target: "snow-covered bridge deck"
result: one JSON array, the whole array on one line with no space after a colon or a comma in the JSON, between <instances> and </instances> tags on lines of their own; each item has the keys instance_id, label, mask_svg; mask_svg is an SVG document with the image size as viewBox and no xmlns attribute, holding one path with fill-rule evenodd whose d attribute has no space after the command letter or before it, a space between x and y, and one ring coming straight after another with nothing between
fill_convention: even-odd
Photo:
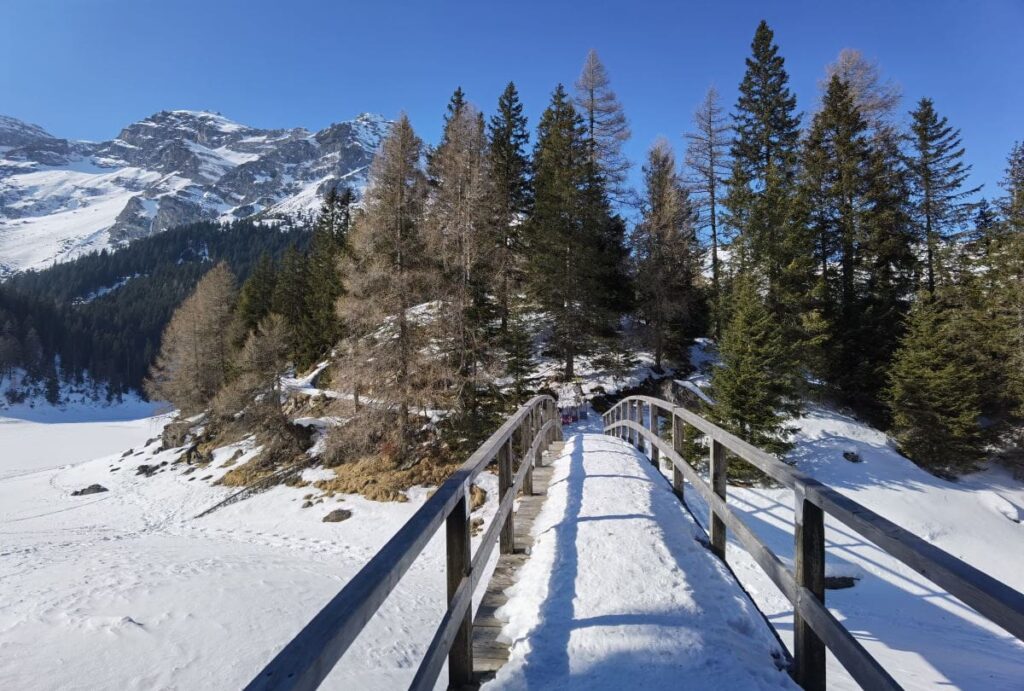
<instances>
[{"instance_id":1,"label":"snow-covered bridge deck","mask_svg":"<svg viewBox=\"0 0 1024 691\"><path fill-rule=\"evenodd\" d=\"M486 688L540 688L581 689L667 688L683 683L692 688L796 688L788 674L781 670L782 652L768 625L724 565L702 543L704 535L655 466L633 447L620 439L602 434L599 417L567 431L565 447L553 465L547 500L533 526L534 542L531 556L519 571L517 583L506 592L510 600L497 614L508 620L503 633L511 639L511 658Z\"/></svg>"}]
</instances>

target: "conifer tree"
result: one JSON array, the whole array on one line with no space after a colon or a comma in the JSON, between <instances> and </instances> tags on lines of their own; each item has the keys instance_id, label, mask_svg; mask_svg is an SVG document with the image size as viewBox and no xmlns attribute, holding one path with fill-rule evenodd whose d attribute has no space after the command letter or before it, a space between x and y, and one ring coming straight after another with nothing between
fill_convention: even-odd
<instances>
[{"instance_id":1,"label":"conifer tree","mask_svg":"<svg viewBox=\"0 0 1024 691\"><path fill-rule=\"evenodd\" d=\"M878 63L865 57L859 50L844 48L839 54L836 61L827 66L825 78L819 84L822 95L826 92L833 77L837 76L845 83L856 106L873 134L877 134L889 131L892 127L892 121L902 97L902 92L899 86L891 80L884 80Z\"/></svg>"},{"instance_id":2,"label":"conifer tree","mask_svg":"<svg viewBox=\"0 0 1024 691\"><path fill-rule=\"evenodd\" d=\"M769 300L779 317L787 316L784 273L793 254L800 252L790 247L786 234L791 228L791 215L796 173L800 118L796 111L796 97L789 90L788 77L771 29L763 20L757 28L752 44L752 56L746 60L746 70L733 116L734 137L731 149L732 165L725 201L728 222L748 249L739 254L751 262L766 282Z\"/></svg>"},{"instance_id":3,"label":"conifer tree","mask_svg":"<svg viewBox=\"0 0 1024 691\"><path fill-rule=\"evenodd\" d=\"M488 128L490 165L493 181L494 205L498 230L494 252L494 286L501 332L506 333L513 296L522 286L523 252L522 225L529 213L532 200L532 188L530 178L530 162L526 150L529 139L523 107L514 83L510 82L499 99L497 113L491 117Z\"/></svg>"},{"instance_id":4,"label":"conifer tree","mask_svg":"<svg viewBox=\"0 0 1024 691\"><path fill-rule=\"evenodd\" d=\"M624 184L631 164L622 153L622 146L630 137L630 129L622 106L611 87L607 71L594 49L590 50L575 86L576 92L574 104L584 123L589 159L596 172L603 180L609 197L618 201L624 201L627 194Z\"/></svg>"},{"instance_id":5,"label":"conifer tree","mask_svg":"<svg viewBox=\"0 0 1024 691\"><path fill-rule=\"evenodd\" d=\"M674 154L666 140L657 140L650 150L643 170L646 190L642 219L632 235L633 249L636 265L637 310L646 327L647 339L654 352L656 368L661 369L663 357L672 340L678 340L693 312L697 301L695 281L699 271L699 257L688 196L677 173Z\"/></svg>"},{"instance_id":6,"label":"conifer tree","mask_svg":"<svg viewBox=\"0 0 1024 691\"><path fill-rule=\"evenodd\" d=\"M1009 155L1004 178L1000 181L1000 186L1004 189L1005 195L1000 201L998 205L1007 233L1024 233L1024 142L1017 142L1013 146Z\"/></svg>"},{"instance_id":7,"label":"conifer tree","mask_svg":"<svg viewBox=\"0 0 1024 691\"><path fill-rule=\"evenodd\" d=\"M304 367L312 364L330 350L341 335L341 324L336 311L336 303L342 292L342 287L339 264L349 229L350 219L350 209L353 199L351 190L345 186L340 193L332 188L325 197L314 232L306 263L307 284L302 318L299 322L297 337L299 348L296 354L297 366Z\"/></svg>"},{"instance_id":8,"label":"conifer tree","mask_svg":"<svg viewBox=\"0 0 1024 691\"><path fill-rule=\"evenodd\" d=\"M690 172L689 185L699 227L707 230L712 271L711 296L713 333L716 338L721 338L724 305L719 250L725 239L721 230L719 220L720 207L729 169L728 153L730 128L724 117L717 90L711 86L694 115L695 131L685 134L688 141L686 165Z\"/></svg>"},{"instance_id":9,"label":"conifer tree","mask_svg":"<svg viewBox=\"0 0 1024 691\"><path fill-rule=\"evenodd\" d=\"M973 339L969 337L975 324L956 287L947 285L935 291L920 293L910 313L907 332L896 355L890 374L888 394L893 414L893 431L902 451L920 465L939 471L948 472L966 468L979 457L981 444L979 373Z\"/></svg>"},{"instance_id":10,"label":"conifer tree","mask_svg":"<svg viewBox=\"0 0 1024 691\"><path fill-rule=\"evenodd\" d=\"M388 410L395 410L397 420L392 430L383 430L393 438L396 459L404 459L411 449L415 409L430 407L438 384L432 374L434 356L428 349L429 337L426 320L410 311L422 302L427 287L432 281L433 265L427 254L422 219L428 184L422 167L423 145L403 113L384 140L371 166L370 179L363 201L364 211L358 216L349 237L350 250L343 263L343 275L346 291L340 302L342 315L358 343L355 351L337 361L347 381Z\"/></svg>"},{"instance_id":11,"label":"conifer tree","mask_svg":"<svg viewBox=\"0 0 1024 691\"><path fill-rule=\"evenodd\" d=\"M462 104L446 121L441 144L433 153L428 169L432 190L423 224L427 252L440 264L435 294L440 297L439 310L436 320L439 347L447 370L446 376L455 390L455 403L468 422L478 414L479 373L489 352L490 340L487 328L492 316L489 289L491 285L493 251L499 235L493 206L495 202L494 185L483 118L471 104Z\"/></svg>"},{"instance_id":12,"label":"conifer tree","mask_svg":"<svg viewBox=\"0 0 1024 691\"><path fill-rule=\"evenodd\" d=\"M239 292L238 304L235 313L236 325L234 339L237 346L243 345L248 336L271 311L276 280L276 273L272 258L268 253L263 253Z\"/></svg>"},{"instance_id":13,"label":"conifer tree","mask_svg":"<svg viewBox=\"0 0 1024 691\"><path fill-rule=\"evenodd\" d=\"M533 161L535 198L533 212L526 227L528 243L528 278L532 295L553 320L553 346L564 361L564 377L573 378L575 357L581 353L591 338L606 331L615 320L617 291L629 284L619 277L624 269L621 222L611 217L600 181L593 166L584 122L571 103L563 87L559 84L540 120Z\"/></svg>"},{"instance_id":14,"label":"conifer tree","mask_svg":"<svg viewBox=\"0 0 1024 691\"><path fill-rule=\"evenodd\" d=\"M751 444L778 453L788 450L790 429L785 425L785 416L796 414L799 410L793 371L783 329L758 292L750 276L740 275L734 288L732 314L719 347L721 365L714 370L712 377L712 394L716 403L707 411L712 418Z\"/></svg>"},{"instance_id":15,"label":"conifer tree","mask_svg":"<svg viewBox=\"0 0 1024 691\"><path fill-rule=\"evenodd\" d=\"M306 256L292 245L284 254L277 275L272 302L272 311L282 316L285 324L290 359L298 366L300 362L304 362L306 352L304 336L308 333L306 303L309 287L309 269Z\"/></svg>"},{"instance_id":16,"label":"conifer tree","mask_svg":"<svg viewBox=\"0 0 1024 691\"><path fill-rule=\"evenodd\" d=\"M230 320L235 298L235 278L228 266L222 261L205 274L192 293L176 310L163 334L160 352L145 385L146 391L152 400L168 401L187 416L201 411L217 392L227 377L230 361L230 332L226 327Z\"/></svg>"},{"instance_id":17,"label":"conifer tree","mask_svg":"<svg viewBox=\"0 0 1024 691\"><path fill-rule=\"evenodd\" d=\"M968 221L973 205L964 200L980 191L980 187L964 188L972 166L963 162L964 149L961 144L959 131L948 124L947 118L938 116L931 99L922 97L912 114L910 145L912 150L908 160L914 207L914 218L919 240L925 248L926 288L930 293L936 289L936 270L935 261L939 248L939 243L960 229Z\"/></svg>"}]
</instances>

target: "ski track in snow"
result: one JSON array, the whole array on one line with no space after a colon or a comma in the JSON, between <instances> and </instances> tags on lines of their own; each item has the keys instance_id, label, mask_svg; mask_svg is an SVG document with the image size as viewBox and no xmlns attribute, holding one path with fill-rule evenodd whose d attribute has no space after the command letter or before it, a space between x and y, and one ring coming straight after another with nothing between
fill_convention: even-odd
<instances>
[{"instance_id":1,"label":"ski track in snow","mask_svg":"<svg viewBox=\"0 0 1024 691\"><path fill-rule=\"evenodd\" d=\"M671 689L683 681L688 688L764 689L796 687L775 662L782 659L778 643L755 607L717 559L697 539L697 526L653 466L625 442L600 434L599 420L589 422L568 436L564 452L555 462L548 498L534 526L537 541L502 611L510 618L502 634L513 643L510 659L486 689Z\"/></svg>"}]
</instances>

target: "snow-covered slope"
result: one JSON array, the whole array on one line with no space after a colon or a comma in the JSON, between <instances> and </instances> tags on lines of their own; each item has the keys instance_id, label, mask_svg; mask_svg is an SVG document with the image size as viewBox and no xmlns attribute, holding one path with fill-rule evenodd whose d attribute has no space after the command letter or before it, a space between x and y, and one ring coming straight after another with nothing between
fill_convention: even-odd
<instances>
[{"instance_id":1,"label":"snow-covered slope","mask_svg":"<svg viewBox=\"0 0 1024 691\"><path fill-rule=\"evenodd\" d=\"M277 218L315 212L325 191L342 180L357 188L364 186L370 161L390 123L379 115L365 114L314 133L304 129L266 130L244 126L215 113L179 110L159 112L122 130L115 139L99 143L67 140L10 117L0 116L0 275L40 267L157 232L179 224L202 220L230 220L253 217Z\"/></svg>"}]
</instances>

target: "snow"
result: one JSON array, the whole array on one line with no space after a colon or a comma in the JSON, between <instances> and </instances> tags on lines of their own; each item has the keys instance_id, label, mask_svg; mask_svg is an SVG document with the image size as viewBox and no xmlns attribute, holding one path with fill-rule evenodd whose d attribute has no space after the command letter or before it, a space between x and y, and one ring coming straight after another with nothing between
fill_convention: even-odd
<instances>
[{"instance_id":1,"label":"snow","mask_svg":"<svg viewBox=\"0 0 1024 691\"><path fill-rule=\"evenodd\" d=\"M804 415L790 422L796 429L789 458L796 467L924 539L1020 591L1024 591L1024 525L1018 522L1024 511L1024 485L998 465L953 482L934 477L898 453L885 434L849 416L822 405L809 405ZM907 689L928 689L945 686L967 689L1020 689L1024 674L1024 645L927 580L838 522L826 516L826 574L860 578L853 588L827 591L826 604L874 657ZM792 490L728 487L729 502L751 528L786 564L793 565L794 498ZM788 646L792 645L792 607L737 542L730 540L727 552L729 564ZM830 654L828 671L830 690L859 688ZM707 507L692 490L686 496L691 509L706 525ZM699 344L698 358L715 361L708 344ZM862 461L855 464L843 458L843 451L855 452Z\"/></svg>"},{"instance_id":2,"label":"snow","mask_svg":"<svg viewBox=\"0 0 1024 691\"><path fill-rule=\"evenodd\" d=\"M720 562L697 540L698 528L653 466L626 442L600 434L599 419L591 415L591 422L569 434L563 453L554 463L549 495L533 527L536 541L515 585L505 592L511 599L497 614L510 618L501 635L512 642L511 658L486 689L583 689L674 688L682 681L691 688L756 689L796 687L776 663L781 657L778 643L760 614Z\"/></svg>"},{"instance_id":3,"label":"snow","mask_svg":"<svg viewBox=\"0 0 1024 691\"><path fill-rule=\"evenodd\" d=\"M159 450L159 441L144 447L145 440L157 436L165 418L148 418L134 421L39 424L21 420L0 423L0 603L0 689L121 688L240 688L260 670L426 500L428 488L414 488L407 503L377 503L352 495L331 497L302 510L305 494L321 495L314 487L275 487L196 520L194 516L229 495L234 490L210 484L227 469L223 465L240 449L244 459L256 451L252 438L215 450L213 463L186 475L173 463L182 449ZM407 686L445 609L444 535L440 531L323 686L327 689L389 689ZM490 522L496 506L496 477L484 472L477 481L489 493L486 505L475 514ZM335 507L352 510L352 518L341 523L325 523L320 519ZM110 491L76 498L71 492L96 482ZM135 473L138 466L166 464L150 477ZM305 471L307 480L329 477L323 468Z\"/></svg>"}]
</instances>

